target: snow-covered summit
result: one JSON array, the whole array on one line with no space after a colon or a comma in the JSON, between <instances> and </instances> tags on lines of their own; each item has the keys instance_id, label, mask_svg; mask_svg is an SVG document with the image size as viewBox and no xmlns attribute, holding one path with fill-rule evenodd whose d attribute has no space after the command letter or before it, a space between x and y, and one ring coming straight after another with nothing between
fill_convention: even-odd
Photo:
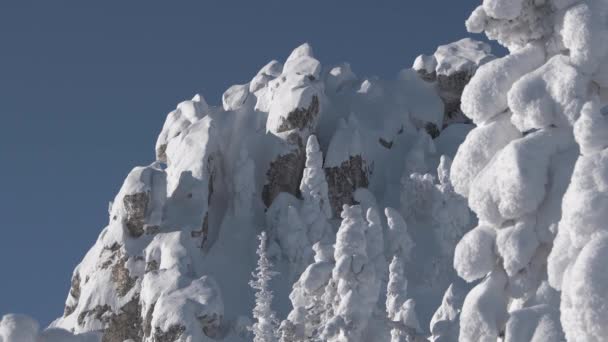
<instances>
[{"instance_id":1,"label":"snow-covered summit","mask_svg":"<svg viewBox=\"0 0 608 342\"><path fill-rule=\"evenodd\" d=\"M51 325L78 334L99 332L107 342L140 341L243 341L251 337L243 326L253 306L253 296L247 285L254 263L256 236L262 227L267 231L269 256L288 277L281 278L275 288L278 312L283 316L290 308L287 291L302 272L317 272L334 264L332 252L324 252L336 238L340 215L345 205L363 204L361 234L371 225L377 233L370 242L369 262L378 278L366 292L378 296L392 255L385 254L382 237L386 220L376 213L387 207L400 208L401 180L412 155L426 159L427 170L433 173L442 151L420 146L420 134L438 136L443 128L444 108L440 92L411 70L403 70L394 81L357 77L348 63L325 67L315 58L310 44L303 44L295 49L283 63L273 60L261 68L249 82L229 87L223 95L220 106L210 105L201 94L181 103L167 117L155 146L156 160L151 165L133 168L110 207L109 224L74 272L64 314ZM448 63L472 73L489 52L485 44L467 40L448 48L441 48L436 55L444 69ZM406 224L395 209L390 209L389 227ZM436 303L419 305L426 320ZM307 277L303 284L308 288L322 286L318 281ZM457 145L465 136L452 134L450 138ZM319 266L305 270L314 258ZM367 319L374 313L370 310L360 319ZM414 281L410 287L416 292L418 284ZM430 263L420 269L435 267Z\"/></svg>"}]
</instances>

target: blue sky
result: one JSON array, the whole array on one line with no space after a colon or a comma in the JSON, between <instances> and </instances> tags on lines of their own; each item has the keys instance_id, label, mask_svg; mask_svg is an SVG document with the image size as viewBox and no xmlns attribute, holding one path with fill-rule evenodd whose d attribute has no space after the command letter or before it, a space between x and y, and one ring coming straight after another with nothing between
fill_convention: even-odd
<instances>
[{"instance_id":1,"label":"blue sky","mask_svg":"<svg viewBox=\"0 0 608 342\"><path fill-rule=\"evenodd\" d=\"M270 59L284 60L291 50L304 42L310 42L323 66L348 60L358 75L391 78L402 68L410 66L419 53L433 53L435 47L470 35L464 30L464 20L480 0L292 1L288 0L198 1L116 0L100 1L54 1L4 0L0 2L0 205L0 315L10 312L30 314L45 324L62 314L72 272L107 222L107 208L130 169L153 161L155 141L166 115L179 102L201 92L210 104L219 104L221 95L229 85L246 82Z\"/></svg>"}]
</instances>

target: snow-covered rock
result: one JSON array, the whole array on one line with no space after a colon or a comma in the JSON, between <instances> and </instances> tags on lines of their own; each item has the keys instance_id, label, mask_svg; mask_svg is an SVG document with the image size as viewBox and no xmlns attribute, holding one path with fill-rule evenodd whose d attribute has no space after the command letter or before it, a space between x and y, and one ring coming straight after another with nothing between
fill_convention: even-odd
<instances>
[{"instance_id":1,"label":"snow-covered rock","mask_svg":"<svg viewBox=\"0 0 608 342\"><path fill-rule=\"evenodd\" d=\"M490 61L495 58L491 53L491 49L489 45L483 42L466 38L455 42L439 46L433 56L422 55L418 56L414 62L413 67L424 80L431 82L435 81L441 97L445 105L445 112L444 125L453 122L466 122L467 118L463 116L460 108L462 91L480 66Z\"/></svg>"},{"instance_id":2,"label":"snow-covered rock","mask_svg":"<svg viewBox=\"0 0 608 342\"><path fill-rule=\"evenodd\" d=\"M364 340L376 335L389 337L391 331L420 339L442 293L455 276L448 263L457 239L472 226L465 200L453 191L449 163L440 153L452 155L471 127L448 128L443 138L446 89L452 101L458 101L461 89L478 67L491 58L487 44L466 39L437 49L434 70L442 85L426 82L412 69L401 70L395 79L359 78L347 62L324 68L307 43L300 46L282 63L274 60L263 66L250 81L227 88L217 106L209 105L201 94L181 103L167 117L156 142L156 158L151 165L134 167L110 205L108 225L74 271L63 315L42 332L34 325L18 329L27 341L102 341L107 342L212 341L242 342L252 339L247 327L255 297L247 283L254 267L256 240L260 228L267 232L266 254L282 274L270 283L276 299L276 313L286 318L281 325L282 336L317 337L339 340L342 333ZM406 272L413 275L408 297L400 300L388 325L383 291L388 281L389 261L398 254ZM417 171L410 189L428 189L410 197L410 205L416 198L430 195L423 206L406 206L402 201L411 173ZM13 342L14 326L32 321L7 317L0 335L1 342ZM432 288L425 290L431 280L416 275L444 273ZM408 222L410 216L430 218L428 222ZM439 178L435 176L439 161L443 159ZM424 237L420 243L413 241L420 232ZM360 324L351 330L351 319ZM434 214L421 213L428 207ZM434 137L442 147L435 148ZM433 229L422 231L427 223Z\"/></svg>"}]
</instances>

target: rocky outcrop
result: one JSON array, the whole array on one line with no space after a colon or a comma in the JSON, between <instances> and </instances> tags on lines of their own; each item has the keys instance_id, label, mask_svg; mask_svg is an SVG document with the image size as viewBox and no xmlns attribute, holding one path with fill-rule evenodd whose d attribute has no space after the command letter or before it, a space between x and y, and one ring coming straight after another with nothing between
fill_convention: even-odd
<instances>
[{"instance_id":1,"label":"rocky outcrop","mask_svg":"<svg viewBox=\"0 0 608 342\"><path fill-rule=\"evenodd\" d=\"M145 216L149 200L149 194L142 192L140 193L130 194L123 196L123 203L126 213L125 217L123 218L126 229L131 237L138 237L144 234L144 226Z\"/></svg>"},{"instance_id":2,"label":"rocky outcrop","mask_svg":"<svg viewBox=\"0 0 608 342\"><path fill-rule=\"evenodd\" d=\"M305 153L301 146L297 145L293 152L283 155L279 155L276 159L272 161L266 175L267 182L264 186L262 192L262 200L268 208L279 193L284 192L297 196L299 191L299 186L305 162Z\"/></svg>"},{"instance_id":3,"label":"rocky outcrop","mask_svg":"<svg viewBox=\"0 0 608 342\"><path fill-rule=\"evenodd\" d=\"M414 63L413 67L421 78L426 81L435 84L439 94L444 103L445 112L444 121L444 126L454 122L471 122L462 112L460 108L460 99L465 86L470 80L479 66L486 63L494 58L489 45L485 43L467 38L456 42L438 47L434 55L429 56L425 55L418 56ZM431 136L436 137L432 132L428 132Z\"/></svg>"},{"instance_id":4,"label":"rocky outcrop","mask_svg":"<svg viewBox=\"0 0 608 342\"><path fill-rule=\"evenodd\" d=\"M178 105L167 117L155 146L156 160L152 165L133 168L110 206L110 219L95 244L75 270L63 316L53 324L76 333L102 331L104 342L152 342L181 340L206 341L243 336L234 325L250 311L251 296L247 284L250 275L251 245L258 224L282 202L300 210L309 196L309 203L302 220L308 227L316 226L311 242L334 233L329 217L339 217L344 204L354 205L356 189L385 184L399 184L399 174L391 172L392 164L402 162L415 133L426 130L433 138L442 131L443 101L447 112L454 112L457 99L473 70L463 67L449 73L439 66L447 64L436 53L418 72L424 81L410 68L393 80L359 79L346 62L323 71L310 46L306 43L293 51L284 64L271 60L250 82L230 87L223 95L221 107L210 107L200 95ZM306 164L306 143L313 133L319 139L311 151L317 154L309 168L307 187L300 189ZM466 49L457 44L463 65L478 65L481 61L461 56ZM311 197L322 195L321 210L313 209ZM272 246L276 251L288 244L277 243ZM238 151L244 156L239 163ZM224 299L229 307L224 311Z\"/></svg>"},{"instance_id":5,"label":"rocky outcrop","mask_svg":"<svg viewBox=\"0 0 608 342\"><path fill-rule=\"evenodd\" d=\"M338 216L341 212L344 204L355 205L354 194L358 188L367 188L369 184L367 166L361 155L356 155L343 162L340 166L325 168L329 191L329 199L333 212Z\"/></svg>"},{"instance_id":6,"label":"rocky outcrop","mask_svg":"<svg viewBox=\"0 0 608 342\"><path fill-rule=\"evenodd\" d=\"M293 51L285 63L281 76L271 82L273 91L272 101L269 106L269 116L267 124L267 131L278 138L275 152L277 156L271 161L266 174L266 183L263 188L262 199L265 205L269 207L276 196L281 192L285 192L298 196L299 186L305 162L305 142L314 131L319 120L321 109L321 97L323 93L323 82L319 81L321 65L313 56L312 49L309 44L304 44Z\"/></svg>"},{"instance_id":7,"label":"rocky outcrop","mask_svg":"<svg viewBox=\"0 0 608 342\"><path fill-rule=\"evenodd\" d=\"M134 341L142 341L142 326L143 328L139 300L139 296L134 296L128 303L121 307L118 313L111 314L109 317L102 316L101 320L107 325L102 338L102 342L123 342L130 339Z\"/></svg>"}]
</instances>

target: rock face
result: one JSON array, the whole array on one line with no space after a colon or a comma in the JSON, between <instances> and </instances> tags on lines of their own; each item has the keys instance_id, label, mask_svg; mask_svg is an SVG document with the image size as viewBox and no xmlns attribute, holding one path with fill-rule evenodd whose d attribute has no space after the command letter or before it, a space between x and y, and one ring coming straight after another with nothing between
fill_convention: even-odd
<instances>
[{"instance_id":1,"label":"rock face","mask_svg":"<svg viewBox=\"0 0 608 342\"><path fill-rule=\"evenodd\" d=\"M319 80L321 65L313 56L312 48L308 44L304 44L293 51L286 61L281 75L276 79L271 81L272 99L269 110L269 115L266 127L268 132L276 136L280 141L279 145L275 151L277 157L271 162L266 174L267 180L262 193L262 198L265 205L269 207L276 196L281 192L286 192L298 196L299 186L305 161L305 144L309 136L315 131L321 111L321 97L324 91L324 83Z\"/></svg>"},{"instance_id":2,"label":"rock face","mask_svg":"<svg viewBox=\"0 0 608 342\"><path fill-rule=\"evenodd\" d=\"M456 42L438 47L433 56L422 55L418 56L414 63L413 67L418 73L422 79L435 84L444 103L445 107L445 112L444 125L454 122L468 122L469 120L463 114L460 108L460 99L465 86L471 79L478 67L494 59L494 56L490 53L491 49L489 45L483 42L466 38Z\"/></svg>"},{"instance_id":3,"label":"rock face","mask_svg":"<svg viewBox=\"0 0 608 342\"><path fill-rule=\"evenodd\" d=\"M369 184L367 166L361 155L356 155L343 162L340 166L325 168L329 190L329 194L331 206L334 213L339 214L342 210L343 204L351 205L355 204L354 195L355 191L359 188L367 188Z\"/></svg>"},{"instance_id":4,"label":"rock face","mask_svg":"<svg viewBox=\"0 0 608 342\"><path fill-rule=\"evenodd\" d=\"M400 72L396 80L359 79L346 63L324 70L307 43L294 50L284 63L270 61L247 83L230 87L223 95L221 106L209 106L201 95L181 103L167 117L155 146L156 160L151 165L136 167L129 173L109 209L109 222L94 245L74 271L63 315L52 326L78 333L100 332L103 342L224 341L235 342L252 340L243 329L243 321L251 312L252 295L247 284L254 266L255 234L274 211L299 214L303 206L302 233L311 245L323 238L331 240L336 231L329 219L340 216L343 206L356 204L355 191L369 187L367 206L378 196L380 205L399 207L390 191L399 188L405 158L415 137L425 130L440 134L446 93L456 94L467 77L445 72L437 66L421 80L412 69ZM270 234L269 250L284 268L296 273L295 261L281 259L287 244L272 233L272 224L266 224ZM473 70L481 61L463 53L468 45L460 43L455 53L464 66L457 70ZM306 162L306 143L313 134L317 137L311 145L306 185L300 190ZM280 279L282 287L290 287L286 279Z\"/></svg>"}]
</instances>

